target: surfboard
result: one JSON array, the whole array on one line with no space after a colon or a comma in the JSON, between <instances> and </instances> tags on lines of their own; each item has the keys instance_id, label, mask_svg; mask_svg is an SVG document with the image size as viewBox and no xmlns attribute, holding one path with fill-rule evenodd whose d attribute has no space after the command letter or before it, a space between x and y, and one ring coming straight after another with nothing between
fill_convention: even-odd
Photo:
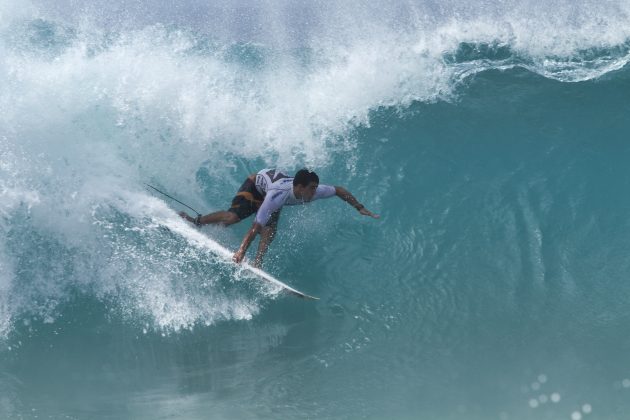
<instances>
[{"instance_id":1,"label":"surfboard","mask_svg":"<svg viewBox=\"0 0 630 420\"><path fill-rule=\"evenodd\" d=\"M319 298L306 294L289 286L260 269L252 266L245 262L240 264L243 269L248 271L254 274L260 278L278 286L282 288L286 292L290 294L294 295L303 299L319 300Z\"/></svg>"},{"instance_id":2,"label":"surfboard","mask_svg":"<svg viewBox=\"0 0 630 420\"><path fill-rule=\"evenodd\" d=\"M233 252L209 237L197 230L191 227L177 216L177 219L162 220L162 223L171 230L176 232L187 238L190 241L201 247L206 248L214 254L218 256L226 262L254 275L258 279L268 282L280 288L285 292L303 299L314 300L319 300L319 298L306 294L290 286L274 277L261 269L255 267L246 262L242 262L238 265L232 261Z\"/></svg>"}]
</instances>

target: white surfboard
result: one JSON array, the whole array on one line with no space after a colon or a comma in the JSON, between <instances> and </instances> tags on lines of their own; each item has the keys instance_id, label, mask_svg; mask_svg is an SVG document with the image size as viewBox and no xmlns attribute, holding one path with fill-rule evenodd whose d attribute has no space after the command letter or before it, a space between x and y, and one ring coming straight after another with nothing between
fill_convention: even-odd
<instances>
[{"instance_id":1,"label":"white surfboard","mask_svg":"<svg viewBox=\"0 0 630 420\"><path fill-rule=\"evenodd\" d=\"M216 255L228 262L236 265L232 260L233 252L189 225L181 219L168 219L161 222L172 231L180 234L185 237L190 241L201 247L206 248ZM279 287L284 291L293 295L304 299L319 300L317 297L311 296L291 287L262 270L253 266L246 262L242 262L236 266L244 270L253 274L260 279Z\"/></svg>"},{"instance_id":2,"label":"white surfboard","mask_svg":"<svg viewBox=\"0 0 630 420\"><path fill-rule=\"evenodd\" d=\"M319 298L312 296L308 295L293 288L284 283L277 279L260 269L252 266L246 262L240 264L244 269L251 272L257 276L280 287L285 291L289 293L304 299L319 300ZM230 260L232 255L230 254Z\"/></svg>"}]
</instances>

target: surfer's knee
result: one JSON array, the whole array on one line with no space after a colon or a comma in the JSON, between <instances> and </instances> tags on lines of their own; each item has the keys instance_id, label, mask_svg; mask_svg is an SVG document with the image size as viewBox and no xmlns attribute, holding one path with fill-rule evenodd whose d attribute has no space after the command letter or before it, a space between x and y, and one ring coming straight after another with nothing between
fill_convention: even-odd
<instances>
[{"instance_id":1,"label":"surfer's knee","mask_svg":"<svg viewBox=\"0 0 630 420\"><path fill-rule=\"evenodd\" d=\"M227 226L236 223L240 221L240 219L236 213L229 211L227 211L223 218L223 224Z\"/></svg>"}]
</instances>

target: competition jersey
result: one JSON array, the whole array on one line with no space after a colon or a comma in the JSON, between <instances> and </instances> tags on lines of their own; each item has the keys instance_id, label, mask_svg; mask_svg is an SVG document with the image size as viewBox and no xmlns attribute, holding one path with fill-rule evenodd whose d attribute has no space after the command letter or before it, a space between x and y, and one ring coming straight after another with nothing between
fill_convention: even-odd
<instances>
[{"instance_id":1,"label":"competition jersey","mask_svg":"<svg viewBox=\"0 0 630 420\"><path fill-rule=\"evenodd\" d=\"M293 192L293 178L276 169L264 169L257 173L255 183L256 188L260 194L265 198L257 212L255 221L264 227L267 224L273 213L279 210L285 205L296 205L306 203L301 199L296 198ZM335 195L335 188L332 186L319 184L311 201L318 199L331 197Z\"/></svg>"}]
</instances>

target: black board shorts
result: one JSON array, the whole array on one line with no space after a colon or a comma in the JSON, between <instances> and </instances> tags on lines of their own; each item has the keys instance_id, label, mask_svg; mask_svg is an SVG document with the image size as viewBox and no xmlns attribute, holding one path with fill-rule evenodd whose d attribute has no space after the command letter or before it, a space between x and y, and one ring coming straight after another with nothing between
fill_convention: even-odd
<instances>
[{"instance_id":1,"label":"black board shorts","mask_svg":"<svg viewBox=\"0 0 630 420\"><path fill-rule=\"evenodd\" d=\"M243 183L232 200L231 207L227 210L237 215L240 220L245 219L258 211L264 200L264 196L260 194L256 188L255 183L251 178L247 178ZM279 217L280 209L272 214L271 218L268 224L270 226L277 224Z\"/></svg>"}]
</instances>

